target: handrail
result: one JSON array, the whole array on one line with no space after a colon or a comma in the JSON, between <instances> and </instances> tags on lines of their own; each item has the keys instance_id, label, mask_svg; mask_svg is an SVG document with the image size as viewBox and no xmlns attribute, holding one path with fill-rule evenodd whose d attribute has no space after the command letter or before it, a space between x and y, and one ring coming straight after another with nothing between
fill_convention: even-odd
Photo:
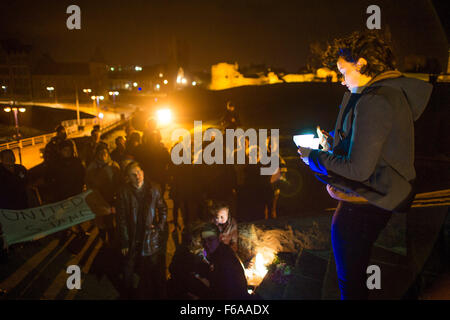
<instances>
[{"instance_id":1,"label":"handrail","mask_svg":"<svg viewBox=\"0 0 450 320\"><path fill-rule=\"evenodd\" d=\"M43 144L47 144L55 135L56 137L56 132L51 133L28 138L22 139L18 141L13 141L2 144L0 144L0 151L7 149L24 148ZM80 119L80 125L93 125L98 124L102 125L100 132L105 132L114 128L122 124L130 118L126 115L125 120L120 119L107 122L103 122L103 123L96 118ZM66 129L68 136L74 133L78 132L78 123L76 119L72 120L66 120L61 122L62 125L66 127Z\"/></svg>"}]
</instances>

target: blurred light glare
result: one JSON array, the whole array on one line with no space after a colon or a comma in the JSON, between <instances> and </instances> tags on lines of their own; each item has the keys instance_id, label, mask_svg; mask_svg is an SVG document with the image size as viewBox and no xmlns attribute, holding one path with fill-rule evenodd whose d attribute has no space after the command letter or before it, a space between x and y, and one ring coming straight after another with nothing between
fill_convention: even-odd
<instances>
[{"instance_id":1,"label":"blurred light glare","mask_svg":"<svg viewBox=\"0 0 450 320\"><path fill-rule=\"evenodd\" d=\"M166 108L165 109L161 109L157 110L156 114L158 122L161 125L165 125L169 124L172 120L172 113L170 109Z\"/></svg>"},{"instance_id":2,"label":"blurred light glare","mask_svg":"<svg viewBox=\"0 0 450 320\"><path fill-rule=\"evenodd\" d=\"M196 86L197 82L196 84L196 81L193 81L192 84L192 86Z\"/></svg>"},{"instance_id":3,"label":"blurred light glare","mask_svg":"<svg viewBox=\"0 0 450 320\"><path fill-rule=\"evenodd\" d=\"M99 118L102 119L104 118L104 115L101 111L98 115Z\"/></svg>"},{"instance_id":4,"label":"blurred light glare","mask_svg":"<svg viewBox=\"0 0 450 320\"><path fill-rule=\"evenodd\" d=\"M54 87L47 87L46 89L49 91L53 91L54 89Z\"/></svg>"},{"instance_id":5,"label":"blurred light glare","mask_svg":"<svg viewBox=\"0 0 450 320\"><path fill-rule=\"evenodd\" d=\"M135 66L135 71L142 71L142 67L138 66Z\"/></svg>"},{"instance_id":6,"label":"blurred light glare","mask_svg":"<svg viewBox=\"0 0 450 320\"><path fill-rule=\"evenodd\" d=\"M186 78L182 78L181 80L182 84L187 84L187 79Z\"/></svg>"},{"instance_id":7,"label":"blurred light glare","mask_svg":"<svg viewBox=\"0 0 450 320\"><path fill-rule=\"evenodd\" d=\"M116 69L113 67L111 67L110 70L113 71Z\"/></svg>"},{"instance_id":8,"label":"blurred light glare","mask_svg":"<svg viewBox=\"0 0 450 320\"><path fill-rule=\"evenodd\" d=\"M19 108L19 112L23 112L22 113L26 111L26 109L22 107L23 108Z\"/></svg>"},{"instance_id":9,"label":"blurred light glare","mask_svg":"<svg viewBox=\"0 0 450 320\"><path fill-rule=\"evenodd\" d=\"M135 81L133 84L134 87L137 87L138 85L137 81L136 83Z\"/></svg>"},{"instance_id":10,"label":"blurred light glare","mask_svg":"<svg viewBox=\"0 0 450 320\"><path fill-rule=\"evenodd\" d=\"M7 112L11 112L11 108L9 107L7 107L3 109L5 110L3 111Z\"/></svg>"},{"instance_id":11,"label":"blurred light glare","mask_svg":"<svg viewBox=\"0 0 450 320\"><path fill-rule=\"evenodd\" d=\"M163 76L163 74L161 73L159 73L159 77L162 78Z\"/></svg>"},{"instance_id":12,"label":"blurred light glare","mask_svg":"<svg viewBox=\"0 0 450 320\"><path fill-rule=\"evenodd\" d=\"M162 82L166 85L168 84L168 80L166 79Z\"/></svg>"}]
</instances>

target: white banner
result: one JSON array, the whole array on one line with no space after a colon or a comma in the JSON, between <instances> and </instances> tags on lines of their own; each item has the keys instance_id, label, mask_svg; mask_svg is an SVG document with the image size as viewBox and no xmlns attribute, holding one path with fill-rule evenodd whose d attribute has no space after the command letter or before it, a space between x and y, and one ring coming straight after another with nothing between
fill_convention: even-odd
<instances>
[{"instance_id":1,"label":"white banner","mask_svg":"<svg viewBox=\"0 0 450 320\"><path fill-rule=\"evenodd\" d=\"M92 192L89 189L88 191L59 202L34 208L19 210L0 209L0 220L3 230L4 238L8 245L38 239L50 234L66 229L70 227L95 218L96 216L89 207L86 201L86 196Z\"/></svg>"}]
</instances>

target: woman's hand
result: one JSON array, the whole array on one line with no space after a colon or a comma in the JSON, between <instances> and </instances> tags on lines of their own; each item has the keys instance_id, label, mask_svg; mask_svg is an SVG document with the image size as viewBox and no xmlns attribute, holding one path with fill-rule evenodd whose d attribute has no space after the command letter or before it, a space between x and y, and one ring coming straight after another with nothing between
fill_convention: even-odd
<instances>
[{"instance_id":1,"label":"woman's hand","mask_svg":"<svg viewBox=\"0 0 450 320\"><path fill-rule=\"evenodd\" d=\"M305 164L309 165L309 159L308 159L310 154L313 149L303 147L299 146L301 147L298 147L298 152L300 155L302 160Z\"/></svg>"},{"instance_id":2,"label":"woman's hand","mask_svg":"<svg viewBox=\"0 0 450 320\"><path fill-rule=\"evenodd\" d=\"M322 147L323 152L324 151L328 151L330 148L330 146L328 142L328 135L325 131L321 130L320 126L317 126L317 130L316 131L319 139L319 143Z\"/></svg>"}]
</instances>

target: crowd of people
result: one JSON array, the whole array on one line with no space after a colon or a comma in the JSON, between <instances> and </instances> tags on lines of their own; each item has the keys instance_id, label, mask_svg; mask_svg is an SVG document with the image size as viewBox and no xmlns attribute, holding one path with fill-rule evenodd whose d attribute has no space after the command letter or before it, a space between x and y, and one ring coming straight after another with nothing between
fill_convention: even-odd
<instances>
[{"instance_id":1,"label":"crowd of people","mask_svg":"<svg viewBox=\"0 0 450 320\"><path fill-rule=\"evenodd\" d=\"M2 180L0 196L0 207L7 209L21 209L60 201L79 194L86 190L92 190L96 195L95 211L96 215L95 224L99 231L99 236L107 248L112 248L122 257L122 297L154 299L169 298L231 298L237 299L248 298L243 265L237 257L238 245L238 222L262 219L271 215L275 193L269 176L260 176L260 165L173 165L169 151L161 141L161 135L154 120L149 119L142 133L134 129L130 123L126 128L126 136L118 136L115 140L115 148L111 151L107 143L102 140L99 128L95 126L90 136L77 143L67 137L66 129L62 126L56 127L56 134L46 146L43 152L44 162L30 173L21 165L16 164L14 153L10 150L0 152L0 173ZM168 222L175 224L175 232L181 232L183 226L182 240L177 248L170 267L170 281L166 280L166 251L169 234ZM229 101L226 113L221 122L222 128L235 128L240 122L233 105ZM89 228L83 228L83 224L58 233L58 237L66 237L73 234L79 239L89 235ZM173 204L173 220L167 221L167 206L164 196L166 189Z\"/></svg>"}]
</instances>

